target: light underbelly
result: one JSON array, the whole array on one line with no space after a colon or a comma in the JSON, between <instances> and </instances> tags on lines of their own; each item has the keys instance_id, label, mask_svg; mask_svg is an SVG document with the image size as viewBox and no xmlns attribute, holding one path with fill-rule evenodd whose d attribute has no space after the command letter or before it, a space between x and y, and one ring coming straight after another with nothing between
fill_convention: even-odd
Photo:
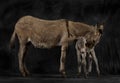
<instances>
[{"instance_id":1,"label":"light underbelly","mask_svg":"<svg viewBox=\"0 0 120 83\"><path fill-rule=\"evenodd\" d=\"M51 42L50 40L46 41L34 40L30 38L28 38L28 42L31 42L34 47L39 48L51 48L57 46L61 45L60 44L60 42L55 43L53 40Z\"/></svg>"}]
</instances>

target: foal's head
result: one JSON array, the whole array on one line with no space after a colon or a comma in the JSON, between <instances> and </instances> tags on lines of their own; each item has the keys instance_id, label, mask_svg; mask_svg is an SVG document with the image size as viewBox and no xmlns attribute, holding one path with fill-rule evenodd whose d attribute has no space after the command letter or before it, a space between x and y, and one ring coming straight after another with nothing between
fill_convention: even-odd
<instances>
[{"instance_id":1,"label":"foal's head","mask_svg":"<svg viewBox=\"0 0 120 83\"><path fill-rule=\"evenodd\" d=\"M83 46L87 43L85 38L83 37L79 37L78 36L77 41L81 47L85 47Z\"/></svg>"}]
</instances>

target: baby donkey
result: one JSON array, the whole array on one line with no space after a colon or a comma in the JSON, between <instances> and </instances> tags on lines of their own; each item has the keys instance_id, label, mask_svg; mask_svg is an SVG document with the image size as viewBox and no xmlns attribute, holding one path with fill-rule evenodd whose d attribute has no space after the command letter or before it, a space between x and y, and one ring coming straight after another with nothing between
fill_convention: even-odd
<instances>
[{"instance_id":1,"label":"baby donkey","mask_svg":"<svg viewBox=\"0 0 120 83\"><path fill-rule=\"evenodd\" d=\"M89 35L89 37L83 36L85 37L80 37L78 38L75 46L77 54L78 66L78 73L80 76L81 70L81 66L83 66L84 74L85 78L87 78L87 74L91 72L92 68L92 59L95 63L98 76L100 75L100 72L97 58L95 54L95 50L94 49L96 45L99 41L103 31L103 25L98 25L100 26L95 26L96 31L94 35ZM87 63L88 62L88 70L86 67ZM88 59L85 58L88 57ZM86 61L87 59L88 61Z\"/></svg>"},{"instance_id":2,"label":"baby donkey","mask_svg":"<svg viewBox=\"0 0 120 83\"><path fill-rule=\"evenodd\" d=\"M81 72L81 64L83 66L85 78L87 77L86 63L86 52L87 54L86 49L86 39L83 37L79 37L77 41L75 46L77 53L78 67L78 74L82 73Z\"/></svg>"}]
</instances>

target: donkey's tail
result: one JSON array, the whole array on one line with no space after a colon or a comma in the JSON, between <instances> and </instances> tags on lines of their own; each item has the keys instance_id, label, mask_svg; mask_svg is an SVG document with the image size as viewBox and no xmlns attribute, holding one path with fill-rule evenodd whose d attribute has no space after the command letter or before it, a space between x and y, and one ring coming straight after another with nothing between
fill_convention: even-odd
<instances>
[{"instance_id":1,"label":"donkey's tail","mask_svg":"<svg viewBox=\"0 0 120 83\"><path fill-rule=\"evenodd\" d=\"M15 43L16 34L15 31L14 31L10 40L9 48L12 49L14 47Z\"/></svg>"}]
</instances>

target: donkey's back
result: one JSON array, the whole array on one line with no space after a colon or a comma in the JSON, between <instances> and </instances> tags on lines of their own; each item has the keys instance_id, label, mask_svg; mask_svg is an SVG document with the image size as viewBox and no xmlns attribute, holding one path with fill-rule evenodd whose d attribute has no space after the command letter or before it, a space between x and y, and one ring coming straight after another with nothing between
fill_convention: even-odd
<instances>
[{"instance_id":1,"label":"donkey's back","mask_svg":"<svg viewBox=\"0 0 120 83\"><path fill-rule=\"evenodd\" d=\"M66 20L63 19L50 21L48 20L39 19L35 17L29 16L24 16L26 17L22 17L21 20L20 18L16 24L15 29L15 33L16 33L18 37L21 42L30 42L36 47L43 47L48 48L52 47L56 45L60 45L64 37L67 37L66 21Z\"/></svg>"}]
</instances>

